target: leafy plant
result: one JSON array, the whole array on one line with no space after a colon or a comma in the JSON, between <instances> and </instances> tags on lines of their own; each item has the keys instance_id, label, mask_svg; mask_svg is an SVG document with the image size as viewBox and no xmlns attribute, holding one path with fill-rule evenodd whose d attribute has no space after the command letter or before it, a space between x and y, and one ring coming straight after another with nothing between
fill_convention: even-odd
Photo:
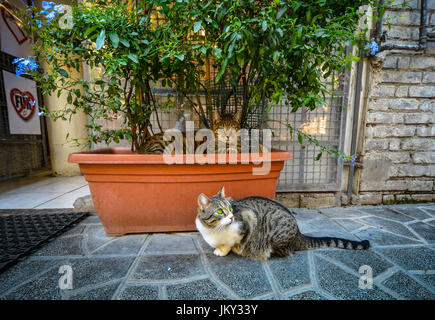
<instances>
[{"instance_id":1,"label":"leafy plant","mask_svg":"<svg viewBox=\"0 0 435 320\"><path fill-rule=\"evenodd\" d=\"M214 0L204 1L194 0L108 1L91 0L77 5L72 11L73 28L63 28L59 22L64 16L61 9L53 4L40 13L34 7L32 19L27 18L29 31L33 32L36 56L47 61L50 67L43 73L30 71L41 85L44 94L67 94L68 105L62 110L50 114L55 119L66 119L80 109L89 115L90 142L109 142L127 138L132 141L132 150L141 154L145 142L154 132L149 118L158 107L152 88L156 83L178 89L206 127L213 128L210 80L227 82L230 87L224 100L229 101L241 87L243 93L242 112L242 127L246 127L248 115L254 111L253 106L263 101L268 101L268 110L281 101L290 106L294 112L301 108L312 110L325 105L328 96L333 95L335 78L358 57L345 54L345 45L357 45L363 49L368 42L364 36L365 30L358 30L358 23L364 12L360 7L369 4L376 8L377 0L309 0L305 1L287 0ZM101 70L101 78L93 81L73 76L73 71L81 72L82 62ZM125 124L122 129L114 130L103 129L99 123L101 119L111 120L116 114L122 114ZM207 104L202 105L198 90L205 92ZM210 69L214 66L217 72L216 79L210 79ZM339 154L336 149L321 148L328 153Z\"/></svg>"}]
</instances>

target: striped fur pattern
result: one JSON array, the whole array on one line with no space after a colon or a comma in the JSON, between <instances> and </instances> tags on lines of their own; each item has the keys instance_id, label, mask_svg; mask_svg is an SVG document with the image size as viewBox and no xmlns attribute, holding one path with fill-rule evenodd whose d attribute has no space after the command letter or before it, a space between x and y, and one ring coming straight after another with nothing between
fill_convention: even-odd
<instances>
[{"instance_id":1,"label":"striped fur pattern","mask_svg":"<svg viewBox=\"0 0 435 320\"><path fill-rule=\"evenodd\" d=\"M327 237L312 237L304 235L300 232L295 218L286 207L271 199L260 197L249 197L238 200L234 200L225 197L224 186L218 194L210 198L201 193L198 198L198 212L196 220L196 226L206 242L215 248L214 254L224 256L231 251L243 256L260 260L266 260L273 256L289 256L295 251L322 248L336 248L360 250L370 248L368 240L360 241L353 241L341 238Z\"/></svg>"}]
</instances>

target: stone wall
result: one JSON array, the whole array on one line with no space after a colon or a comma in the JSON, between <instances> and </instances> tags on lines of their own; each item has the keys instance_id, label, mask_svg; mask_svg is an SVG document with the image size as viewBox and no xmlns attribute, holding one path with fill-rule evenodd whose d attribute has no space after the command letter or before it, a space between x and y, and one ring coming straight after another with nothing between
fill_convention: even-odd
<instances>
[{"instance_id":1,"label":"stone wall","mask_svg":"<svg viewBox=\"0 0 435 320\"><path fill-rule=\"evenodd\" d=\"M398 202L405 200L427 201L434 200L435 156L435 44L430 41L425 51L395 50L381 52L374 58L370 58L368 91L366 95L363 118L363 131L360 151L363 167L359 173L358 193L353 202L363 204L374 204ZM420 0L409 1L410 10L390 10L385 14L391 24L391 30L384 25L387 36L386 42L413 44L418 43L420 18ZM435 24L435 0L428 0L429 23L432 28Z\"/></svg>"}]
</instances>

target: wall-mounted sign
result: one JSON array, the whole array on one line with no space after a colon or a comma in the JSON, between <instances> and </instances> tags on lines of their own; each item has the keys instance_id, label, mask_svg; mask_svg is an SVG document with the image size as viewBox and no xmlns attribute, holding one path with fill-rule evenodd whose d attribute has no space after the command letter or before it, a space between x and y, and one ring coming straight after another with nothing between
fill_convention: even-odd
<instances>
[{"instance_id":1,"label":"wall-mounted sign","mask_svg":"<svg viewBox=\"0 0 435 320\"><path fill-rule=\"evenodd\" d=\"M35 81L21 77L19 78L14 74L3 70L3 76L8 108L8 115L10 134L41 134L40 123L38 112L38 105L36 83Z\"/></svg>"},{"instance_id":2,"label":"wall-mounted sign","mask_svg":"<svg viewBox=\"0 0 435 320\"><path fill-rule=\"evenodd\" d=\"M20 22L14 17L14 11L18 8L24 8L24 5L18 0L11 0L13 1L3 2L3 3L0 9L0 27L1 47L1 51L5 52L11 55L18 57L22 57L26 58L32 55L32 50L31 41L28 36L20 26Z\"/></svg>"}]
</instances>

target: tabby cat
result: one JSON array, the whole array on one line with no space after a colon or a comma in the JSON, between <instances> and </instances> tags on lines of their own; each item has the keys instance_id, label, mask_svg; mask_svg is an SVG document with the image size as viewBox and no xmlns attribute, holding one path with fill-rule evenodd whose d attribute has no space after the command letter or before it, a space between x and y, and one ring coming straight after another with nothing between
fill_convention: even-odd
<instances>
[{"instance_id":1,"label":"tabby cat","mask_svg":"<svg viewBox=\"0 0 435 320\"><path fill-rule=\"evenodd\" d=\"M216 153L241 153L241 146L240 137L236 136L240 128L240 122L242 113L241 110L233 115L231 114L220 115L216 110L214 113L214 118L213 131L215 139L215 149ZM158 133L150 138L144 147L145 153L152 154L163 154L164 150L171 142L163 139L163 133ZM185 133L185 129L180 128L180 124L184 124L184 116L177 123L175 128L180 130L181 132ZM194 150L195 149L204 141L195 141ZM183 136L183 150L185 150L186 145L185 134ZM235 145L230 143L233 139L238 143ZM260 144L259 151L262 151Z\"/></svg>"},{"instance_id":2,"label":"tabby cat","mask_svg":"<svg viewBox=\"0 0 435 320\"><path fill-rule=\"evenodd\" d=\"M368 241L354 241L332 237L312 237L304 235L299 231L296 220L288 209L281 204L271 199L255 196L237 200L225 197L224 186L218 193L210 199L202 193L198 196L198 214L195 222L198 230L209 245L215 248L214 255L225 256L231 251L242 256L260 260L268 260L272 255L279 256L286 256L291 254L295 251L327 247L347 249L367 249L371 246Z\"/></svg>"}]
</instances>

